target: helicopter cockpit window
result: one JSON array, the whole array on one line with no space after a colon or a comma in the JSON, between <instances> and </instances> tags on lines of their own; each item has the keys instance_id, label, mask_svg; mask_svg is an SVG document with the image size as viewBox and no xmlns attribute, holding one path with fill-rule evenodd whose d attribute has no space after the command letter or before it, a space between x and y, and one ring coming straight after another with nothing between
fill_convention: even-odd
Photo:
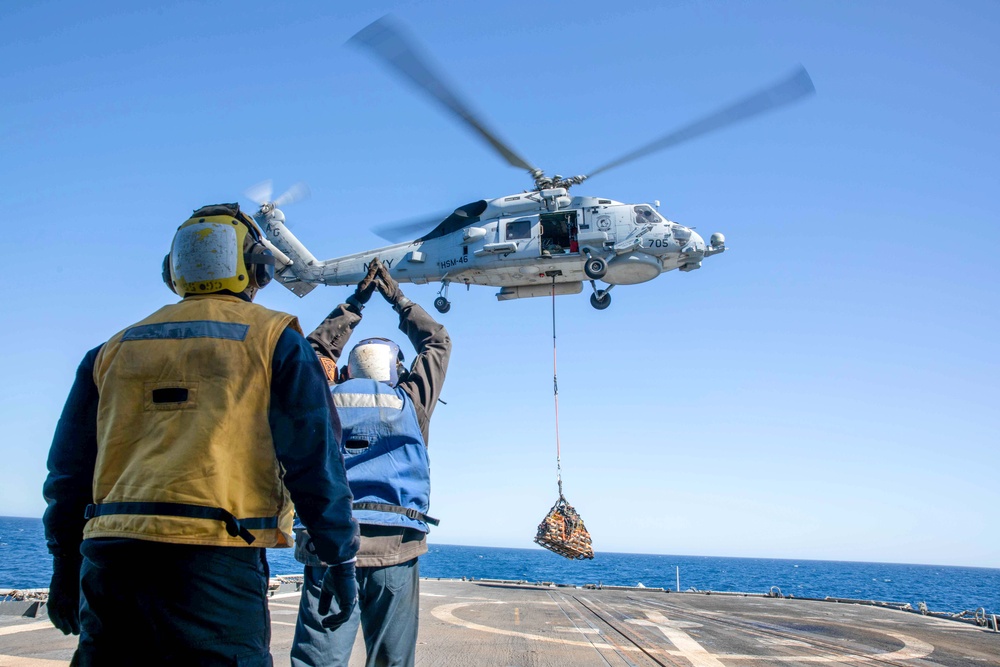
<instances>
[{"instance_id":1,"label":"helicopter cockpit window","mask_svg":"<svg viewBox=\"0 0 1000 667\"><path fill-rule=\"evenodd\" d=\"M634 211L637 224L656 224L662 222L662 219L657 212L648 206L642 205L634 206Z\"/></svg>"},{"instance_id":2,"label":"helicopter cockpit window","mask_svg":"<svg viewBox=\"0 0 1000 667\"><path fill-rule=\"evenodd\" d=\"M479 221L482 214L488 208L488 203L485 199L457 207L454 212L437 225L433 230L419 239L423 241L444 236L475 223Z\"/></svg>"},{"instance_id":3,"label":"helicopter cockpit window","mask_svg":"<svg viewBox=\"0 0 1000 667\"><path fill-rule=\"evenodd\" d=\"M506 224L506 231L505 240L509 241L516 240L527 239L531 237L532 220L528 219L511 221Z\"/></svg>"},{"instance_id":4,"label":"helicopter cockpit window","mask_svg":"<svg viewBox=\"0 0 1000 667\"><path fill-rule=\"evenodd\" d=\"M684 227L684 226L676 224L672 226L672 233L675 240L678 244L683 245L689 241L692 233L691 229Z\"/></svg>"}]
</instances>

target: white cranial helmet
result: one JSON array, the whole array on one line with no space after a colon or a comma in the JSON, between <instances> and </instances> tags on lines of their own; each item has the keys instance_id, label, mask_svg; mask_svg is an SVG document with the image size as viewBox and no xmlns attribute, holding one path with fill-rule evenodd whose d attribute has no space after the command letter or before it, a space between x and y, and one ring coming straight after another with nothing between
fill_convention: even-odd
<instances>
[{"instance_id":1,"label":"white cranial helmet","mask_svg":"<svg viewBox=\"0 0 1000 667\"><path fill-rule=\"evenodd\" d=\"M385 382L391 386L396 386L399 380L399 375L404 359L400 348L393 341L382 338L369 338L358 343L350 353L348 363L348 370L350 378L365 378Z\"/></svg>"}]
</instances>

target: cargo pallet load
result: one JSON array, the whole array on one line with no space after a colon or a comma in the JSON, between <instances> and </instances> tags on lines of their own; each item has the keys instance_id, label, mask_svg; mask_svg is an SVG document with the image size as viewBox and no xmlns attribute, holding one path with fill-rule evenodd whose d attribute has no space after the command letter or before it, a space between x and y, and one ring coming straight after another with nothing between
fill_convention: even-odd
<instances>
[{"instance_id":1,"label":"cargo pallet load","mask_svg":"<svg viewBox=\"0 0 1000 667\"><path fill-rule=\"evenodd\" d=\"M581 517L560 492L560 497L539 525L534 541L541 546L569 559L593 559L594 555L591 543L591 538Z\"/></svg>"}]
</instances>

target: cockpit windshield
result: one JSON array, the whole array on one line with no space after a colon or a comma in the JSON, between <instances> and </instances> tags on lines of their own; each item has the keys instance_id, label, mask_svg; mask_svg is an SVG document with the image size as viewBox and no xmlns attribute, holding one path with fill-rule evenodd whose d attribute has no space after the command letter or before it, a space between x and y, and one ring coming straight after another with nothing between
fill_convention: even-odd
<instances>
[{"instance_id":1,"label":"cockpit windshield","mask_svg":"<svg viewBox=\"0 0 1000 667\"><path fill-rule=\"evenodd\" d=\"M479 221L482 214L486 209L488 205L487 200L480 200L459 207L451 214L440 223L430 232L417 240L424 241L441 237L475 223Z\"/></svg>"},{"instance_id":2,"label":"cockpit windshield","mask_svg":"<svg viewBox=\"0 0 1000 667\"><path fill-rule=\"evenodd\" d=\"M682 225L677 224L673 224L671 228L672 233L675 240L679 245L685 245L690 239L692 234L692 230Z\"/></svg>"},{"instance_id":3,"label":"cockpit windshield","mask_svg":"<svg viewBox=\"0 0 1000 667\"><path fill-rule=\"evenodd\" d=\"M637 205L633 207L637 224L655 224L664 222L663 218L654 210L649 205Z\"/></svg>"}]
</instances>

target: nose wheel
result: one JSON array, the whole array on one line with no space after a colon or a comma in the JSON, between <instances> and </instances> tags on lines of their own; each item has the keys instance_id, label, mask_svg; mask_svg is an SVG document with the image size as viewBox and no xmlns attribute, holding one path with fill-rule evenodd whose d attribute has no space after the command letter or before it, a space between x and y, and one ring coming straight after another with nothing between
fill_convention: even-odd
<instances>
[{"instance_id":1,"label":"nose wheel","mask_svg":"<svg viewBox=\"0 0 1000 667\"><path fill-rule=\"evenodd\" d=\"M447 300L448 289L450 281L446 280L443 280L441 289L438 296L434 301L434 306L437 311L443 314L448 312L451 307L451 303Z\"/></svg>"},{"instance_id":2,"label":"nose wheel","mask_svg":"<svg viewBox=\"0 0 1000 667\"><path fill-rule=\"evenodd\" d=\"M598 310L603 310L609 307L611 303L610 289L614 286L610 286L606 289L598 289L594 280L590 280L591 284L594 291L590 297L590 302L593 307Z\"/></svg>"}]
</instances>

